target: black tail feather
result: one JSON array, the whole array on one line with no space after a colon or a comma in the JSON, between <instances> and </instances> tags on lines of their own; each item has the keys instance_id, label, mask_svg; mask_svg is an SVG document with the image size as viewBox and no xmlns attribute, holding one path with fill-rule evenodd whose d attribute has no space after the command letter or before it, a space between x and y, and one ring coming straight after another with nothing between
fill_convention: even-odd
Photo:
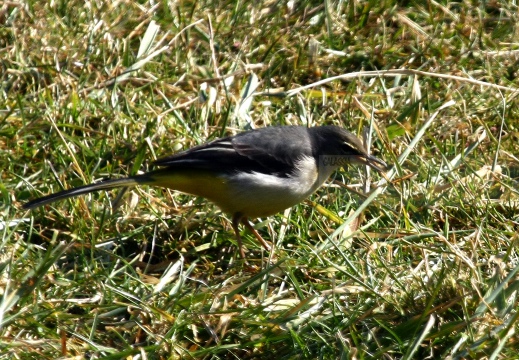
<instances>
[{"instance_id":1,"label":"black tail feather","mask_svg":"<svg viewBox=\"0 0 519 360\"><path fill-rule=\"evenodd\" d=\"M141 184L145 184L150 182L150 178L145 175L138 175L132 177L117 179L112 179L106 180L96 183L81 186L71 189L52 194L29 201L23 205L23 209L32 209L57 201L93 192L97 191L110 189L118 187L129 187Z\"/></svg>"}]
</instances>

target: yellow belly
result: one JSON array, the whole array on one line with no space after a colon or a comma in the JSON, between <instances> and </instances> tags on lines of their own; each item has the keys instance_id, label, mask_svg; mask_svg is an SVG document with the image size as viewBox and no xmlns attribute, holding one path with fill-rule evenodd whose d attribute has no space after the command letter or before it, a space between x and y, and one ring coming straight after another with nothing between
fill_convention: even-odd
<instances>
[{"instance_id":1,"label":"yellow belly","mask_svg":"<svg viewBox=\"0 0 519 360\"><path fill-rule=\"evenodd\" d=\"M261 174L243 174L239 176L220 175L215 176L206 171L194 170L185 171L165 172L153 175L153 185L165 187L185 193L203 197L214 203L224 211L231 214L239 213L252 218L263 217L273 215L302 201L315 190L316 184L310 188L306 185L301 186L300 182L287 178L280 181L278 177Z\"/></svg>"}]
</instances>

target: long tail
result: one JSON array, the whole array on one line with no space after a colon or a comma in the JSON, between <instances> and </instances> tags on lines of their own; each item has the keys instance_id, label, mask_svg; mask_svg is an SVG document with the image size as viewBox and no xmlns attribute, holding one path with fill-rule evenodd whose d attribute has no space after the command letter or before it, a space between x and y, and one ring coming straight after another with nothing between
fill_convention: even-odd
<instances>
[{"instance_id":1,"label":"long tail","mask_svg":"<svg viewBox=\"0 0 519 360\"><path fill-rule=\"evenodd\" d=\"M23 209L32 209L38 207L57 201L93 192L103 190L119 187L128 187L145 184L153 183L153 179L147 174L118 179L111 179L91 184L86 185L52 194L29 201L23 205Z\"/></svg>"}]
</instances>

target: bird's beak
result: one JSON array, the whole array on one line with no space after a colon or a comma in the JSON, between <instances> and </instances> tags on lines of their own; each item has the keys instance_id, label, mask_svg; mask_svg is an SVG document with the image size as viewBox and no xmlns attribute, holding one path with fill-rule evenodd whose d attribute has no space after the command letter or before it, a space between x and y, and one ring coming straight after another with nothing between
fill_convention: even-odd
<instances>
[{"instance_id":1,"label":"bird's beak","mask_svg":"<svg viewBox=\"0 0 519 360\"><path fill-rule=\"evenodd\" d=\"M388 166L385 162L372 155L367 155L369 156L358 156L356 157L357 161L361 164L367 165L374 169L375 170L381 173L383 173L387 170Z\"/></svg>"}]
</instances>

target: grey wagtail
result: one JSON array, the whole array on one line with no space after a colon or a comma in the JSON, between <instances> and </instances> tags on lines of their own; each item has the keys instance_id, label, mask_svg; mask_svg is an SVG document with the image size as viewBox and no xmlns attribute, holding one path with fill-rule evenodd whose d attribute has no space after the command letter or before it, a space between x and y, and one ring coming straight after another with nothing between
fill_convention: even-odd
<instances>
[{"instance_id":1,"label":"grey wagtail","mask_svg":"<svg viewBox=\"0 0 519 360\"><path fill-rule=\"evenodd\" d=\"M265 127L264 128L243 132L236 135L215 140L176 154L156 160L153 164L163 168L146 173L119 179L110 179L44 196L24 204L24 209L31 209L60 200L100 190L139 185L150 185L163 187L205 198L216 204L222 210L232 215L232 226L235 232L241 257L246 259L238 226L240 221L250 230L265 249L270 250L269 246L247 219L270 216L301 202L320 187L323 183L337 168L350 164L365 164L382 173L387 166L382 160L370 155L359 139L351 133L337 126L322 126L309 128L301 126Z\"/></svg>"}]
</instances>

